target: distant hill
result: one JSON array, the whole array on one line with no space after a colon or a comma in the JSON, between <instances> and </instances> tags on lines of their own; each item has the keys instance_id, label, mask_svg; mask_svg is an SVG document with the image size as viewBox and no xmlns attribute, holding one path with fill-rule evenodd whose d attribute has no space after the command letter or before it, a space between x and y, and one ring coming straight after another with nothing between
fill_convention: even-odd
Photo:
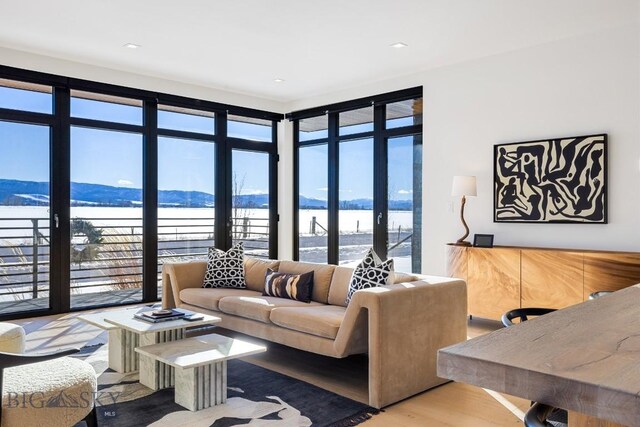
<instances>
[{"instance_id":1,"label":"distant hill","mask_svg":"<svg viewBox=\"0 0 640 427\"><path fill-rule=\"evenodd\" d=\"M138 207L142 205L142 189L71 182L72 197L71 206ZM49 204L49 183L40 182L0 179L0 205L7 206L45 206ZM158 196L158 202L160 207L179 207L192 208L215 207L215 198L213 194L198 191L160 190ZM234 196L234 200L237 207L247 209L268 208L269 196L265 194L248 195ZM340 202L341 209L369 210L373 209L373 201L369 199L356 199ZM327 201L300 196L300 209L327 209ZM389 210L412 210L412 200L390 200L389 205Z\"/></svg>"},{"instance_id":2,"label":"distant hill","mask_svg":"<svg viewBox=\"0 0 640 427\"><path fill-rule=\"evenodd\" d=\"M354 199L352 200L342 200L339 204L340 209L359 210L373 210L373 199ZM327 201L325 200L316 199L300 196L299 201L299 205L300 209L327 209ZM412 200L389 200L388 205L390 210L412 210L413 204Z\"/></svg>"},{"instance_id":3,"label":"distant hill","mask_svg":"<svg viewBox=\"0 0 640 427\"><path fill-rule=\"evenodd\" d=\"M304 196L299 196L299 205L300 209L327 209L327 201L318 199L308 198Z\"/></svg>"},{"instance_id":4,"label":"distant hill","mask_svg":"<svg viewBox=\"0 0 640 427\"><path fill-rule=\"evenodd\" d=\"M72 182L71 187L72 198L71 206L97 206L130 207L142 206L142 190L131 188ZM40 206L49 204L49 183L0 179L0 205L19 206ZM215 206L214 195L198 191L160 190L158 197L160 206L169 207L211 207ZM250 204L254 202L251 196L240 196L241 202Z\"/></svg>"}]
</instances>

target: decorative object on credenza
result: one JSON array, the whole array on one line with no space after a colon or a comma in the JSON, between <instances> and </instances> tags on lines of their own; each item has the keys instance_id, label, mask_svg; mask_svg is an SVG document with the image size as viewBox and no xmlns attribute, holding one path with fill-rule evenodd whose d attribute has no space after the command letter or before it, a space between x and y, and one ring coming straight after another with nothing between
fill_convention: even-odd
<instances>
[{"instance_id":1,"label":"decorative object on credenza","mask_svg":"<svg viewBox=\"0 0 640 427\"><path fill-rule=\"evenodd\" d=\"M592 135L503 144L494 145L494 222L572 223L607 223L607 134Z\"/></svg>"},{"instance_id":2,"label":"decorative object on credenza","mask_svg":"<svg viewBox=\"0 0 640 427\"><path fill-rule=\"evenodd\" d=\"M474 247L485 248L491 248L493 247L494 235L492 234L474 234L474 238L473 245Z\"/></svg>"},{"instance_id":3,"label":"decorative object on credenza","mask_svg":"<svg viewBox=\"0 0 640 427\"><path fill-rule=\"evenodd\" d=\"M455 245L462 246L471 246L470 242L465 240L469 234L469 229L464 218L464 209L466 202L466 196L477 196L476 176L454 176L452 188L452 196L461 197L461 201L460 218L465 230L465 234L461 238L456 241Z\"/></svg>"}]
</instances>

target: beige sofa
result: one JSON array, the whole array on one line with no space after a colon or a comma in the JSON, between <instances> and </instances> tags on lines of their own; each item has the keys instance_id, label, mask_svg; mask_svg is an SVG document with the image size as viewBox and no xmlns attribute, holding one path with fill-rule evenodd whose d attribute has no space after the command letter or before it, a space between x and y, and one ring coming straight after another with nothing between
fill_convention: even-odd
<instances>
[{"instance_id":1,"label":"beige sofa","mask_svg":"<svg viewBox=\"0 0 640 427\"><path fill-rule=\"evenodd\" d=\"M369 404L378 409L446 382L435 374L437 349L465 340L467 336L467 299L465 282L457 279L396 273L393 285L357 291L347 307L345 301L352 269L339 266L288 261L269 261L245 258L245 279L248 289L202 288L207 262L197 262L165 264L163 268L163 304L164 308L179 307L212 314L222 318L222 327L310 352L340 358L355 354L368 353L369 363ZM262 295L267 268L293 274L314 271L314 286L311 304Z\"/></svg>"}]
</instances>

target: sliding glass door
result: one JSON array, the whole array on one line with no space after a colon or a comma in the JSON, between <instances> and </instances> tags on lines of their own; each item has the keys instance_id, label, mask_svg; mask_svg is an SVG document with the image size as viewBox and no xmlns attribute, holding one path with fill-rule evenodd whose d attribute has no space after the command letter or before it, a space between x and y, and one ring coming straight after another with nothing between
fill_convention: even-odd
<instances>
[{"instance_id":1,"label":"sliding glass door","mask_svg":"<svg viewBox=\"0 0 640 427\"><path fill-rule=\"evenodd\" d=\"M71 131L71 237L70 268L71 308L91 307L101 305L142 302L142 136L138 134L85 128L73 127Z\"/></svg>"},{"instance_id":2,"label":"sliding glass door","mask_svg":"<svg viewBox=\"0 0 640 427\"><path fill-rule=\"evenodd\" d=\"M216 223L216 199L215 194L217 170L216 159L215 125L216 121L215 114L207 111L175 107L168 105L158 105L158 125L160 136L158 140L158 210L157 239L158 246L157 265L158 299L162 296L161 270L164 263L185 262L196 260L206 260L208 248L216 245L215 227Z\"/></svg>"},{"instance_id":3,"label":"sliding glass door","mask_svg":"<svg viewBox=\"0 0 640 427\"><path fill-rule=\"evenodd\" d=\"M394 259L395 270L405 272L420 271L420 249L422 217L421 212L422 176L421 172L422 152L421 135L388 138L387 142L388 210L386 215L388 232L387 243L387 257Z\"/></svg>"},{"instance_id":4,"label":"sliding glass door","mask_svg":"<svg viewBox=\"0 0 640 427\"><path fill-rule=\"evenodd\" d=\"M0 121L0 150L3 154L0 158L0 313L11 313L38 310L48 310L50 306L50 262L49 258L51 238L50 227L50 126Z\"/></svg>"},{"instance_id":5,"label":"sliding glass door","mask_svg":"<svg viewBox=\"0 0 640 427\"><path fill-rule=\"evenodd\" d=\"M232 237L233 245L242 241L246 256L269 258L270 238L270 225L271 221L270 208L271 204L269 183L270 157L269 153L233 149L232 161Z\"/></svg>"},{"instance_id":6,"label":"sliding glass door","mask_svg":"<svg viewBox=\"0 0 640 427\"><path fill-rule=\"evenodd\" d=\"M215 245L215 143L208 141L160 137L158 143L158 294L161 297L161 271L163 263L178 262L185 262L193 260L206 260L208 248Z\"/></svg>"},{"instance_id":7,"label":"sliding glass door","mask_svg":"<svg viewBox=\"0 0 640 427\"><path fill-rule=\"evenodd\" d=\"M299 248L299 260L309 262L324 263L328 262L328 208L327 204L328 190L327 176L328 166L328 148L327 143L300 147L298 154L299 164L299 206L298 234Z\"/></svg>"},{"instance_id":8,"label":"sliding glass door","mask_svg":"<svg viewBox=\"0 0 640 427\"><path fill-rule=\"evenodd\" d=\"M249 256L277 258L277 124L282 114L170 95L0 66L0 320L108 306L157 301L162 296L161 271L165 262L186 262L205 259L210 246L224 251L242 240Z\"/></svg>"},{"instance_id":9,"label":"sliding glass door","mask_svg":"<svg viewBox=\"0 0 640 427\"><path fill-rule=\"evenodd\" d=\"M374 194L374 171L373 167L374 155L374 145L372 137L363 139L341 141L339 145L339 215L338 219L339 229L339 262L343 264L361 260L374 242L374 208L373 204Z\"/></svg>"},{"instance_id":10,"label":"sliding glass door","mask_svg":"<svg viewBox=\"0 0 640 427\"><path fill-rule=\"evenodd\" d=\"M422 220L422 108L421 87L397 93L384 94L367 100L358 100L292 113L291 117L294 122L294 141L296 148L294 159L296 174L294 202L296 206L294 256L301 260L339 264L352 266L359 262L371 247L381 258L394 258L397 271L420 272Z\"/></svg>"}]
</instances>

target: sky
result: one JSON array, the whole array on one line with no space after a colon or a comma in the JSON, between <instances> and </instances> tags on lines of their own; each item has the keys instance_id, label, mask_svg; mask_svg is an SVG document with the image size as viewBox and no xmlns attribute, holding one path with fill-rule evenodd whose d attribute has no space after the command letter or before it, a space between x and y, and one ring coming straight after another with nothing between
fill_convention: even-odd
<instances>
[{"instance_id":1,"label":"sky","mask_svg":"<svg viewBox=\"0 0 640 427\"><path fill-rule=\"evenodd\" d=\"M121 187L142 188L142 134L76 127L71 128L71 181ZM158 185L160 190L181 190L214 193L215 144L211 142L159 137L158 146ZM14 123L0 121L0 179L9 179L44 182L49 181L49 130L47 126ZM340 200L373 198L373 139L340 142ZM408 200L412 198L412 137L401 137L389 141L389 197L394 200ZM233 172L242 194L268 194L268 155L264 153L234 150L232 156ZM306 197L327 200L327 150L326 145L303 147L300 156L300 193ZM71 97L71 117L90 118L137 125L142 125L142 107L108 103ZM47 113L52 112L52 98L51 94L0 87L0 107ZM215 118L159 110L158 119L159 127L164 128L214 134ZM228 136L263 141L271 140L271 127L229 120L228 125ZM341 127L340 135L344 135L370 130L371 124ZM313 132L313 137L326 136L326 131ZM396 120L388 123L389 128L403 123Z\"/></svg>"},{"instance_id":2,"label":"sky","mask_svg":"<svg viewBox=\"0 0 640 427\"><path fill-rule=\"evenodd\" d=\"M373 199L373 142L371 138L341 142L339 146L339 157L340 161L339 174L340 200L367 199ZM393 200L411 200L413 196L413 137L407 136L390 139L388 144L389 198ZM300 194L305 197L326 200L328 195L328 152L326 144L301 147L299 156L300 168L299 176Z\"/></svg>"}]
</instances>

